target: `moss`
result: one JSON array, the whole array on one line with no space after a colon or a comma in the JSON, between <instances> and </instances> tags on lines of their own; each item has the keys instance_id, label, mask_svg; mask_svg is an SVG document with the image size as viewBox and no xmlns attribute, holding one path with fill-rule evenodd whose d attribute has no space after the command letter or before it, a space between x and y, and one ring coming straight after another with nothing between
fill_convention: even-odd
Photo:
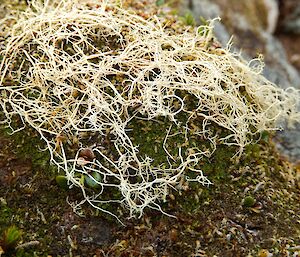
<instances>
[{"instance_id":1,"label":"moss","mask_svg":"<svg viewBox=\"0 0 300 257\"><path fill-rule=\"evenodd\" d=\"M262 247L277 252L283 251L281 242L277 241L275 245L268 245L267 240L272 237L289 237L293 245L300 241L296 236L300 229L297 211L300 206L295 197L286 192L295 192L282 174L288 170L288 166L280 160L269 143L263 141L248 146L238 162L232 158L236 152L236 148L218 145L214 155L210 158L203 158L199 166L213 183L210 187L206 188L196 183L189 183L182 192L171 191L174 197L170 197L162 206L166 212L176 216L177 220L165 217L150 210L146 211L144 219L133 221L134 226L145 226L150 223L152 233L160 237L168 239L169 232L162 230L161 226L175 227L180 233L177 243L166 247L173 257L184 252L188 255L194 252L195 245L190 238L200 238L204 249L208 255L220 255L220 245L224 248L223 256L230 256L228 250L232 245L232 241L220 241L232 232L230 223L240 228L246 220L246 225L260 226L259 233L264 240L245 241L239 234L232 235L238 247L237 254L241 256L247 255L242 248L255 255ZM36 239L42 242L40 246L27 250L23 249L16 252L17 256L47 256L47 254L56 254L63 249L68 248L69 243L55 225L66 226L72 211L65 201L68 194L74 201L77 193L80 200L80 193L73 190L66 192L59 190L53 178L53 174L41 167L36 166L34 174L28 175L33 180L29 191L21 184L14 187L6 197L7 204L2 205L0 211L0 224L6 227L11 223L22 226L25 242ZM140 156L149 155L157 165L164 163L162 144L167 130L170 124L167 119L157 121L133 121L129 126L132 130L130 135L134 143L140 145ZM41 156L38 148L32 146L32 141L28 135L34 136L25 130L7 138L19 141L13 145L28 144L23 152L17 146L14 152L21 158L27 158L31 156L37 160L41 158L29 153L37 151L37 156ZM128 248L133 247L140 248L136 245L143 237L136 231L130 233L130 222L123 233L121 228L116 228L118 241L126 240ZM245 197L245 188L252 192L261 181L265 184L253 194L257 202L263 205L262 211L254 205L250 208L242 208L241 202ZM92 214L98 219L104 219L108 222L115 223L114 218L84 206L84 215ZM209 147L207 142L191 136L191 140L185 149L192 146ZM172 138L168 143L173 149L176 155L176 145L185 143L182 136ZM108 210L116 208L121 216L127 216L119 206L105 205ZM108 198L118 198L119 191L108 192ZM41 215L36 211L37 207L44 214L46 223L42 222ZM64 241L57 243L54 239L58 233ZM35 136L35 141L41 148L42 142ZM126 237L127 233L137 241L133 242ZM147 239L143 244L153 244L153 241ZM214 131L221 133L218 127L213 127ZM79 248L84 249L84 245L79 242ZM32 221L28 224L27 214ZM174 127L171 133L175 132L178 128ZM76 226L78 222L73 222L71 226ZM193 121L194 126L198 125L197 121ZM122 249L120 255L127 250ZM250 239L252 234L246 234Z\"/></svg>"},{"instance_id":2,"label":"moss","mask_svg":"<svg viewBox=\"0 0 300 257\"><path fill-rule=\"evenodd\" d=\"M215 152L212 157L212 159L209 163L209 165L205 165L203 166L203 170L207 172L204 173L208 174L212 171L212 180L214 181L216 180L221 181L228 180L230 174L229 172L229 168L233 165L234 161L232 158L236 155L237 151L236 147L232 147L223 145L219 145L221 146L218 146Z\"/></svg>"},{"instance_id":3,"label":"moss","mask_svg":"<svg viewBox=\"0 0 300 257\"><path fill-rule=\"evenodd\" d=\"M40 139L35 130L27 127L23 130L12 134L11 129L6 127L0 126L0 134L13 141L14 148L10 150L18 155L20 158L27 159L31 159L32 163L34 169L41 168L44 170L47 170L52 173L58 169L50 164L50 155L45 145L44 141ZM18 121L14 121L14 123L19 123Z\"/></svg>"},{"instance_id":4,"label":"moss","mask_svg":"<svg viewBox=\"0 0 300 257\"><path fill-rule=\"evenodd\" d=\"M32 178L28 173L28 177L29 182L21 181L17 184L12 185L5 194L7 205L0 207L0 227L6 227L10 224L13 224L23 229L23 242L39 241L39 245L38 250L36 247L21 249L12 253L13 255L7 255L10 256L47 256L51 249L55 235L51 233L55 230L57 222L63 222L63 217L64 209L68 211L69 207L66 201L67 194L63 191L58 189L51 176L45 172L36 170ZM26 185L32 190L26 191ZM1 194L4 192L0 190Z\"/></svg>"},{"instance_id":5,"label":"moss","mask_svg":"<svg viewBox=\"0 0 300 257\"><path fill-rule=\"evenodd\" d=\"M251 196L246 196L243 200L242 204L244 204L242 205L246 207L250 207L254 206L255 202L255 199Z\"/></svg>"},{"instance_id":6,"label":"moss","mask_svg":"<svg viewBox=\"0 0 300 257\"><path fill-rule=\"evenodd\" d=\"M0 242L2 247L6 253L7 252L12 251L16 246L20 240L21 239L22 231L17 228L17 227L13 225L9 227L2 233L2 237Z\"/></svg>"},{"instance_id":7,"label":"moss","mask_svg":"<svg viewBox=\"0 0 300 257\"><path fill-rule=\"evenodd\" d=\"M10 219L13 213L13 210L7 206L7 204L2 202L0 206L1 206L0 211L0 234L2 234L3 233L6 226L10 223ZM4 198L2 198L2 201L4 201Z\"/></svg>"},{"instance_id":8,"label":"moss","mask_svg":"<svg viewBox=\"0 0 300 257\"><path fill-rule=\"evenodd\" d=\"M134 144L139 146L139 156L143 158L146 156L148 156L153 159L153 166L157 166L167 162L165 151L163 149L163 143L167 128L171 124L166 118L165 120L149 121L138 120L134 120L127 126L130 131L130 136Z\"/></svg>"}]
</instances>

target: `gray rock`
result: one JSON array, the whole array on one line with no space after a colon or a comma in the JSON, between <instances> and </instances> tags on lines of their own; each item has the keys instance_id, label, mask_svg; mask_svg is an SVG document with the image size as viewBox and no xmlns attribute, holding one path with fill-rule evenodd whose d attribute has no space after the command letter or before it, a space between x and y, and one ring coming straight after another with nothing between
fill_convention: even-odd
<instances>
[{"instance_id":1,"label":"gray rock","mask_svg":"<svg viewBox=\"0 0 300 257\"><path fill-rule=\"evenodd\" d=\"M291 65L287 58L286 52L282 45L280 41L272 35L267 33L262 32L261 35L264 39L265 45L265 50L264 54L266 63L265 71L263 72L264 76L277 85L283 88L287 88L291 86L295 87L300 89L300 75L298 71Z\"/></svg>"},{"instance_id":2,"label":"gray rock","mask_svg":"<svg viewBox=\"0 0 300 257\"><path fill-rule=\"evenodd\" d=\"M285 127L284 129L276 134L275 140L277 147L281 154L287 157L291 162L300 163L300 123L296 124L295 128L291 129Z\"/></svg>"},{"instance_id":3,"label":"gray rock","mask_svg":"<svg viewBox=\"0 0 300 257\"><path fill-rule=\"evenodd\" d=\"M295 5L294 9L291 13L287 13L283 23L283 29L287 32L288 32L296 34L300 34L300 3L296 4L298 5Z\"/></svg>"},{"instance_id":4,"label":"gray rock","mask_svg":"<svg viewBox=\"0 0 300 257\"><path fill-rule=\"evenodd\" d=\"M189 6L190 7L192 8L192 12L196 18L196 19L200 17L201 16L205 18L206 19L212 19L220 16L221 14L221 10L219 6L212 1L208 0L200 0L202 1L195 0L191 0Z\"/></svg>"}]
</instances>

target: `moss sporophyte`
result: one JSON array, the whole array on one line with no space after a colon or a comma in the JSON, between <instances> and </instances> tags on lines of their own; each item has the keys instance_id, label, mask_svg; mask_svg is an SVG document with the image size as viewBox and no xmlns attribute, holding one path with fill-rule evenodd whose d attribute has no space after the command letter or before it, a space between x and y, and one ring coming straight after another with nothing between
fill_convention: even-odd
<instances>
[{"instance_id":1,"label":"moss sporophyte","mask_svg":"<svg viewBox=\"0 0 300 257\"><path fill-rule=\"evenodd\" d=\"M0 106L5 115L5 122L10 128L14 116L19 116L22 122L34 128L47 145L52 161L64 176L56 178L58 183L66 187L80 187L85 200L78 204L73 204L75 209L85 201L99 210L106 212L105 206L116 202L128 210L128 217L141 216L146 207L162 211L161 205L173 188L180 190L190 183L212 184L202 171L203 160L211 157L219 145L236 148L236 157L241 154L245 146L254 141L261 132L277 130L277 122L286 119L292 122L299 119L297 108L299 101L299 92L291 88L284 90L277 87L260 74L263 64L260 58L247 62L237 55L218 45L213 36L213 20L197 28L178 31L176 22L168 25L164 17L153 16L147 20L109 1L95 4L69 0L65 1L47 1L43 4L34 0L24 12L14 12L0 22L1 31L6 31L1 40ZM149 124L157 127L156 132L146 135ZM113 189L120 192L113 197L106 193ZM150 154L141 149L153 149ZM141 123L144 131L137 131Z\"/></svg>"}]
</instances>

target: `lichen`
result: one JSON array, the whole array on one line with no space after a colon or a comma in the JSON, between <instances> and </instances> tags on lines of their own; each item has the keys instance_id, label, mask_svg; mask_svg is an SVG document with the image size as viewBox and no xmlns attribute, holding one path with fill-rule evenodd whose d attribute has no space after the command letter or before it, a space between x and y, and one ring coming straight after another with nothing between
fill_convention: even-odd
<instances>
[{"instance_id":1,"label":"lichen","mask_svg":"<svg viewBox=\"0 0 300 257\"><path fill-rule=\"evenodd\" d=\"M146 114L146 109L136 117L131 115L141 103L127 109L130 120L126 123L125 130L127 137L139 151L134 152L139 160L152 159L151 165L167 171L171 157L179 162L179 148L184 159L198 151L206 152L192 168L188 167L177 182L169 187L165 196L156 200L164 213L172 216L168 217L150 208L143 210L143 217L139 219L127 220L129 212L117 203L99 203L100 208L115 213L125 224L125 229L115 222L115 218L83 204L77 211L81 218L73 214L73 208L65 201L68 196L68 203L81 203L82 199L80 188L71 187L68 191L60 189L55 180L57 170L48 169L51 156L47 151L41 152L40 148L50 147L44 143L50 142L60 156L63 148L68 157L79 157L71 160L76 164L83 150L92 150L99 161L105 163L105 157L115 162L119 161L119 153L115 143L116 137L109 126L103 131L77 134L73 131L71 136L64 132L54 136L43 133L44 141L40 141L41 135L28 128L4 139L17 149L12 148L6 143L7 147L0 149L10 169L0 166L2 174L9 179L1 180L0 194L6 203L1 206L0 219L7 228L11 223L24 230L23 241L28 242L38 240L40 244L27 251L32 255L42 256L53 255L101 255L101 253L112 256L136 255L143 256L163 255L170 256L190 256L198 254L229 256L233 251L238 256L255 255L263 248L277 254L288 250L287 241L291 247L299 245L299 219L299 190L296 186L295 169L279 158L272 145L263 128L259 131L251 125L245 139L249 143L236 159L236 155L241 148L230 141L219 140L232 134L231 130L214 121L207 123L206 116L190 115L189 111L195 111L199 106L198 98L189 93L178 90L173 94L184 101L187 112L181 112L174 116L175 121L168 116L159 115L150 119ZM83 169L79 169L76 177L89 195L97 195L99 189L89 186ZM115 188L109 188L101 195L102 199L123 199L122 191ZM124 75L111 74L106 77L116 88L117 93L121 92ZM254 99L243 84L238 91L250 109ZM114 52L118 49L118 41L113 37L108 39L112 45L97 41L101 49L111 46ZM209 54L223 55L215 41L206 45ZM210 182L203 186L199 185L194 169L199 169ZM249 195L255 197L256 203L247 209L243 205L243 199ZM195 56L185 55L181 60L188 63L194 62ZM10 161L11 157L20 160L28 168L16 166L16 161ZM60 167L59 174L68 176L70 165L67 169ZM13 120L9 124L14 128L18 128L23 124ZM129 176L130 183L139 183L142 179ZM165 28L174 34L179 24ZM94 225L97 233L87 229L87 224ZM72 54L73 47L67 49L63 48L64 53ZM114 237L105 231L98 232L106 226L106 230L113 231ZM96 237L102 233L107 236L104 241ZM113 86L104 91L111 97ZM37 97L40 93L27 95L29 99ZM230 108L224 108L224 115L230 114ZM27 250L21 249L19 255L26 255ZM174 100L173 104L180 108L180 102ZM205 115L211 115L210 110L204 110ZM121 153L126 153L125 148L119 147ZM29 120L20 115L27 125ZM99 184L104 183L104 179L98 178ZM224 90L225 85L221 82L220 89ZM83 86L75 84L76 90ZM27 160L31 159L33 170ZM78 97L78 92L74 92L73 97ZM97 153L100 148L104 156ZM165 46L171 52L171 46ZM60 118L54 114L57 122ZM263 139L259 140L261 131ZM260 113L257 108L254 113ZM112 169L115 173L119 169Z\"/></svg>"}]
</instances>

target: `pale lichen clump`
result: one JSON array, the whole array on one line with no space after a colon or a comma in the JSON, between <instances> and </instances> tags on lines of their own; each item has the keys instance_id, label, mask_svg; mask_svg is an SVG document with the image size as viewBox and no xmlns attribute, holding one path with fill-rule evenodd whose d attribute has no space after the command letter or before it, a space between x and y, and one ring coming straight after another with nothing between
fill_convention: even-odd
<instances>
[{"instance_id":1,"label":"pale lichen clump","mask_svg":"<svg viewBox=\"0 0 300 257\"><path fill-rule=\"evenodd\" d=\"M1 43L1 58L0 103L6 118L5 122L11 127L12 116L18 115L24 124L28 124L35 129L46 143L53 162L66 174L70 187L75 186L81 188L85 199L73 207L77 208L86 201L96 208L108 213L103 204L120 203L130 211L129 217L142 215L145 207L161 210L160 202L165 200L171 187L179 189L184 180L198 182L204 185L211 184L197 165L202 158L211 156L217 144L236 145L241 153L244 147L252 142L255 135L263 131L278 129L276 123L286 119L292 122L300 118L297 109L299 93L291 88L284 91L261 76L262 63L260 58L247 63L238 56L231 53L229 47L224 49L214 45L213 34L213 22L197 28L192 32L177 33L163 25L162 18L154 17L147 20L108 1L98 4L69 1L47 1L42 5L34 1L24 12L11 15L1 21L1 28L5 31ZM179 146L175 153L166 143L172 135L167 131L163 146L168 162L154 167L152 158L139 155L139 146L134 144L129 136L128 125L133 120L152 120L166 117L171 123L184 129L180 131L187 141L191 129L211 143L212 148L204 150L196 146L184 154ZM211 123L229 131L222 136L208 130ZM201 122L198 129L191 128L187 122L197 116ZM116 188L121 194L115 199L108 199L106 192ZM186 176L186 171L192 171L196 175L191 178ZM179 120L181 113L186 115L185 123ZM102 142L108 138L109 144ZM93 190L86 184L93 185Z\"/></svg>"}]
</instances>

